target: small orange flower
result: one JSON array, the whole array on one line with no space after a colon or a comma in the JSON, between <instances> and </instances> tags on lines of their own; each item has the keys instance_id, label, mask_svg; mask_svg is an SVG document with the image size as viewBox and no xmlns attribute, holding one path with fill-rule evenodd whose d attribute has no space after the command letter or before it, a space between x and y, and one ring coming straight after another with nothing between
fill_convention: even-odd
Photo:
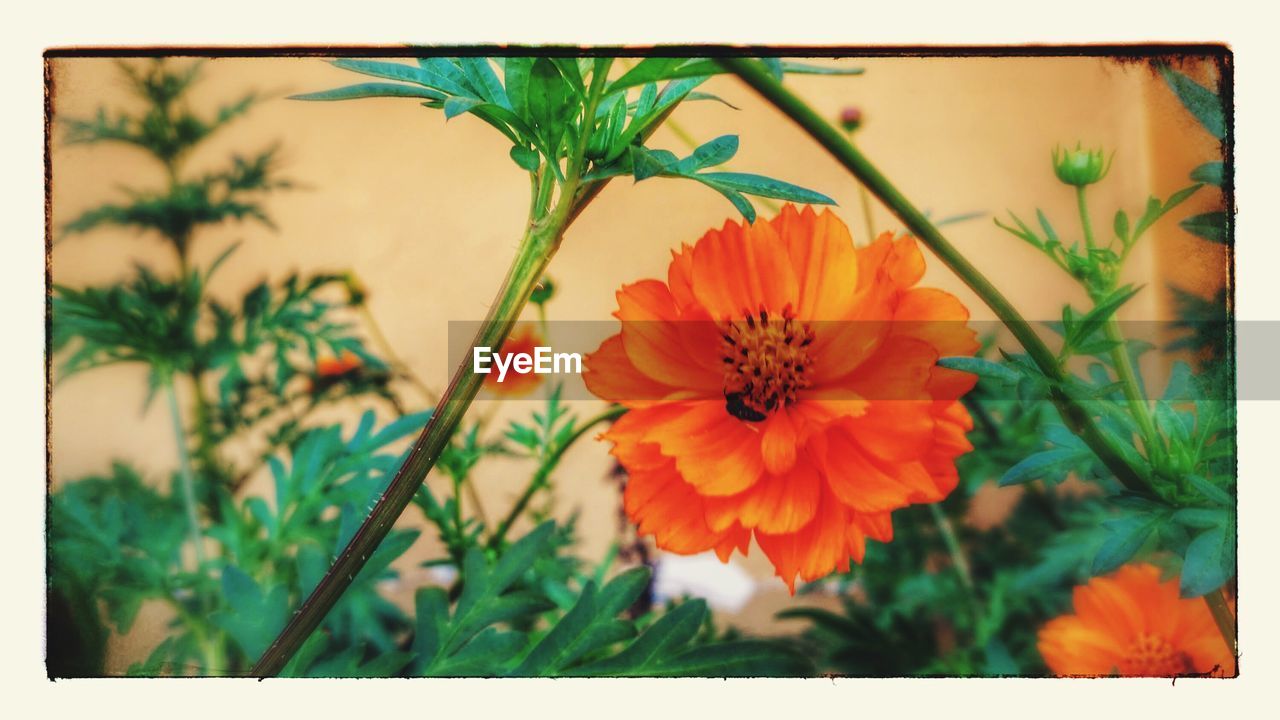
<instances>
[{"instance_id":1,"label":"small orange flower","mask_svg":"<svg viewBox=\"0 0 1280 720\"><path fill-rule=\"evenodd\" d=\"M974 385L975 377L936 366L939 356L970 355L978 348L964 305L941 290L914 287L924 273L924 260L913 239L884 234L867 247L855 248L847 227L834 214L786 206L777 218L744 226L731 221L674 253L666 281L646 280L624 286L617 294L622 330L585 359L584 380L593 393L631 409L604 436L629 475L624 502L629 517L664 550L687 555L712 549L726 562L735 548L745 554L753 537L793 592L797 575L808 582L863 560L866 538L892 540L891 512L911 504L941 501L958 483L953 459L972 448L964 436L972 422L958 399Z\"/></svg>"},{"instance_id":2,"label":"small orange flower","mask_svg":"<svg viewBox=\"0 0 1280 720\"><path fill-rule=\"evenodd\" d=\"M318 378L333 378L342 376L352 372L362 367L363 363L360 357L349 350L344 350L339 358L328 356L318 358L315 373Z\"/></svg>"},{"instance_id":3,"label":"small orange flower","mask_svg":"<svg viewBox=\"0 0 1280 720\"><path fill-rule=\"evenodd\" d=\"M1195 673L1231 677L1235 675L1235 661L1203 599L1180 599L1177 578L1160 583L1160 569L1148 564L1131 564L1106 577L1093 578L1087 585L1076 587L1072 596L1075 614L1058 617L1046 624L1039 633L1038 647L1052 674L1063 676L1099 676L1170 677Z\"/></svg>"},{"instance_id":4,"label":"small orange flower","mask_svg":"<svg viewBox=\"0 0 1280 720\"><path fill-rule=\"evenodd\" d=\"M487 373L482 386L499 395L510 397L521 397L529 394L541 384L543 378L531 370L520 372L511 366L501 382L497 372ZM531 324L522 324L516 328L503 344L499 353L504 356L518 354L533 355L537 347L544 344L540 336Z\"/></svg>"}]
</instances>

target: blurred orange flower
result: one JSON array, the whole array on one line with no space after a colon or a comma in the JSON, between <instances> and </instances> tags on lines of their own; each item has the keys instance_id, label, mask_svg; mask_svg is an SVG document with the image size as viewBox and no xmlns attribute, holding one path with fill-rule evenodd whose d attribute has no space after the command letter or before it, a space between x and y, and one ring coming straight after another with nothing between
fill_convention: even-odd
<instances>
[{"instance_id":1,"label":"blurred orange flower","mask_svg":"<svg viewBox=\"0 0 1280 720\"><path fill-rule=\"evenodd\" d=\"M629 517L663 549L685 555L713 549L726 562L735 548L745 554L753 536L793 593L797 575L807 582L862 561L867 536L887 543L892 537L891 511L908 505L941 501L958 483L953 459L972 448L964 436L972 422L958 399L974 385L975 377L936 366L939 356L970 355L978 348L965 308L954 296L936 289L914 287L924 273L924 260L913 239L884 234L867 247L855 248L847 227L834 214L786 206L775 219L743 226L731 221L674 253L666 281L646 280L624 286L617 294L622 329L584 360L584 380L593 393L631 409L603 436L614 444L612 452L629 473L624 502Z\"/></svg>"},{"instance_id":2,"label":"blurred orange flower","mask_svg":"<svg viewBox=\"0 0 1280 720\"><path fill-rule=\"evenodd\" d=\"M494 393L509 397L520 397L530 393L539 386L543 378L531 370L522 372L512 366L507 372L502 381L498 380L499 376L498 372L490 372L484 378L483 387ZM537 348L545 344L533 326L529 324L523 324L518 326L502 345L499 351L501 355L527 354L532 356Z\"/></svg>"},{"instance_id":3,"label":"blurred orange flower","mask_svg":"<svg viewBox=\"0 0 1280 720\"><path fill-rule=\"evenodd\" d=\"M1038 647L1052 674L1063 676L1106 676L1169 677L1196 673L1230 677L1235 675L1235 661L1203 599L1180 599L1178 578L1161 583L1159 568L1148 564L1131 564L1106 577L1093 578L1087 585L1075 587L1073 598L1075 614L1058 617L1046 624L1039 633Z\"/></svg>"},{"instance_id":4,"label":"blurred orange flower","mask_svg":"<svg viewBox=\"0 0 1280 720\"><path fill-rule=\"evenodd\" d=\"M360 368L363 363L360 357L349 350L344 350L340 357L325 356L317 359L315 373L318 378L329 378L341 376Z\"/></svg>"}]
</instances>

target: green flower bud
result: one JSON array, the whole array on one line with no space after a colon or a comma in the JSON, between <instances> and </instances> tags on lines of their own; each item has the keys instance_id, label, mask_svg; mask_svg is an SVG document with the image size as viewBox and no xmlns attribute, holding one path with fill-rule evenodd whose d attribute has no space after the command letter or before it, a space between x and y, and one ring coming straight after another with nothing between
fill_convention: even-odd
<instances>
[{"instance_id":1,"label":"green flower bud","mask_svg":"<svg viewBox=\"0 0 1280 720\"><path fill-rule=\"evenodd\" d=\"M1052 156L1055 173L1059 180L1065 184L1081 187L1098 182L1106 175L1109 170L1114 153L1104 160L1104 153L1101 148L1094 150L1084 150L1078 142L1076 149L1072 150L1055 147Z\"/></svg>"},{"instance_id":2,"label":"green flower bud","mask_svg":"<svg viewBox=\"0 0 1280 720\"><path fill-rule=\"evenodd\" d=\"M533 289L530 298L530 302L540 306L546 304L553 296L555 292L555 285L549 276L544 276Z\"/></svg>"}]
</instances>

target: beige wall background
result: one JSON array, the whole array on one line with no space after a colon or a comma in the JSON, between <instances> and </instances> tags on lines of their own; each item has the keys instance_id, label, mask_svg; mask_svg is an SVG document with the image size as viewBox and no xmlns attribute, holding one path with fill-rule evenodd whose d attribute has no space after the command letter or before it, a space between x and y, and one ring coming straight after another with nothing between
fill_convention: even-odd
<instances>
[{"instance_id":1,"label":"beige wall background","mask_svg":"<svg viewBox=\"0 0 1280 720\"><path fill-rule=\"evenodd\" d=\"M402 360L437 390L447 382L447 321L481 319L520 236L527 202L527 178L509 159L506 139L470 115L449 120L406 99L378 99L323 104L286 101L282 96L357 82L357 77L312 57L209 60L192 105L206 112L252 88L274 96L215 136L191 158L188 173L219 165L231 151L250 152L280 141L287 174L308 188L275 196L267 205L279 232L252 223L205 230L194 241L193 262L204 265L233 242L244 241L209 288L213 296L229 301L263 278L279 279L293 271L353 270L370 288L369 307ZM1010 208L1026 219L1040 206L1063 233L1074 226L1074 196L1053 177L1049 157L1054 143L1083 143L1117 150L1111 175L1090 193L1096 228L1105 232L1117 207L1139 214L1148 194L1165 196L1186 185L1191 168L1221 155L1216 142L1194 124L1148 65L1091 58L901 58L814 61L864 66L859 77L791 77L787 83L831 118L847 105L860 106L867 120L856 141L907 196L938 218L978 210L988 216L945 228L948 235L1031 319L1055 319L1064 301L1084 303L1084 296L1039 253L992 225ZM665 277L669 248L694 239L735 212L721 196L693 183L656 179L636 184L624 178L612 183L569 231L551 272L559 289L549 313L556 320L606 320L619 285L645 277ZM145 370L120 365L57 382L51 406L52 485L106 469L113 458L127 459L158 483L177 465L163 403L144 408ZM52 59L53 107L51 214L55 229L91 206L119 197L115 185L158 185L163 178L141 153L120 145L64 146L56 120L135 103L110 59ZM706 102L682 105L673 118L701 142L729 132L741 136L741 150L731 167L803 184L832 196L858 242L866 241L856 186L842 167L735 79L714 78L703 87L741 108ZM1176 219L1215 208L1221 197L1210 187L1160 223L1131 259L1128 279L1149 285L1121 314L1127 319L1168 319L1167 281L1208 293L1221 285L1226 273L1222 251L1179 230ZM121 281L136 262L171 273L178 265L166 243L128 230L102 230L56 243L50 256L54 283L78 286ZM609 463L603 444L586 442L574 448L557 474L557 506L563 515L578 508L584 556L599 557L616 535L617 487L604 479ZM529 469L514 460L482 464L476 481L487 508L505 508L521 488ZM110 664L121 671L149 651L167 619L159 608L146 608L131 636L114 642ZM773 611L790 601L782 584L766 580L746 609L728 619L751 629L768 630ZM429 531L398 564L404 579L387 592L408 607L414 587L431 580L417 564L440 551ZM931 257L925 283L955 292L981 321L994 318L945 267ZM756 578L768 578L772 568L757 553L735 562ZM670 130L661 130L650 144L686 155L688 149ZM316 421L353 422L362 406L331 408ZM1183 69L1206 82L1216 82L1211 64L1191 64ZM902 226L878 206L871 219L879 230ZM524 416L531 406L516 401L499 409L502 416ZM270 479L259 476L246 492L263 493ZM426 401L406 387L404 397L420 408ZM401 523L422 525L413 509ZM582 402L578 410L589 414L599 405Z\"/></svg>"}]
</instances>

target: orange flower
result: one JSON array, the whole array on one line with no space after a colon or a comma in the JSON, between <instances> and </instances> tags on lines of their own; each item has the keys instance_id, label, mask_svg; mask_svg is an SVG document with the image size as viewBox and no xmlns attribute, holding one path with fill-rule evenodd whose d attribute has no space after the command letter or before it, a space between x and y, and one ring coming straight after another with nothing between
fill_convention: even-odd
<instances>
[{"instance_id":1,"label":"orange flower","mask_svg":"<svg viewBox=\"0 0 1280 720\"><path fill-rule=\"evenodd\" d=\"M846 226L834 214L786 206L775 219L743 226L731 221L674 253L666 281L646 280L622 287L617 296L622 329L585 360L584 380L593 393L631 409L603 436L614 444L612 452L629 473L624 502L629 517L663 549L685 555L713 549L726 562L735 548L746 554L752 536L794 593L796 575L808 582L863 560L867 536L887 543L892 537L891 511L908 505L941 501L958 483L953 459L972 448L965 437L972 421L957 399L974 386L975 377L936 366L939 356L971 355L978 347L963 304L941 290L914 287L924 272L924 260L913 239L884 234L868 247L855 248Z\"/></svg>"},{"instance_id":2,"label":"orange flower","mask_svg":"<svg viewBox=\"0 0 1280 720\"><path fill-rule=\"evenodd\" d=\"M505 377L500 382L498 372L491 372L485 376L482 386L497 394L510 397L519 397L531 393L542 381L542 377L531 370L521 372L513 366L507 370ZM500 351L501 355L527 354L532 356L537 348L544 344L540 336L531 324L522 324L517 327L502 345Z\"/></svg>"},{"instance_id":3,"label":"orange flower","mask_svg":"<svg viewBox=\"0 0 1280 720\"><path fill-rule=\"evenodd\" d=\"M349 350L344 350L339 358L328 356L318 358L315 373L318 378L332 378L342 376L360 368L363 364L361 358Z\"/></svg>"},{"instance_id":4,"label":"orange flower","mask_svg":"<svg viewBox=\"0 0 1280 720\"><path fill-rule=\"evenodd\" d=\"M1076 587L1073 594L1074 615L1059 616L1044 626L1039 633L1038 647L1052 674L1063 676L1109 676L1168 677L1195 673L1231 677L1235 675L1235 661L1203 599L1180 599L1177 578L1160 583L1160 569L1148 564L1129 564L1108 577L1093 578L1087 585Z\"/></svg>"}]
</instances>

